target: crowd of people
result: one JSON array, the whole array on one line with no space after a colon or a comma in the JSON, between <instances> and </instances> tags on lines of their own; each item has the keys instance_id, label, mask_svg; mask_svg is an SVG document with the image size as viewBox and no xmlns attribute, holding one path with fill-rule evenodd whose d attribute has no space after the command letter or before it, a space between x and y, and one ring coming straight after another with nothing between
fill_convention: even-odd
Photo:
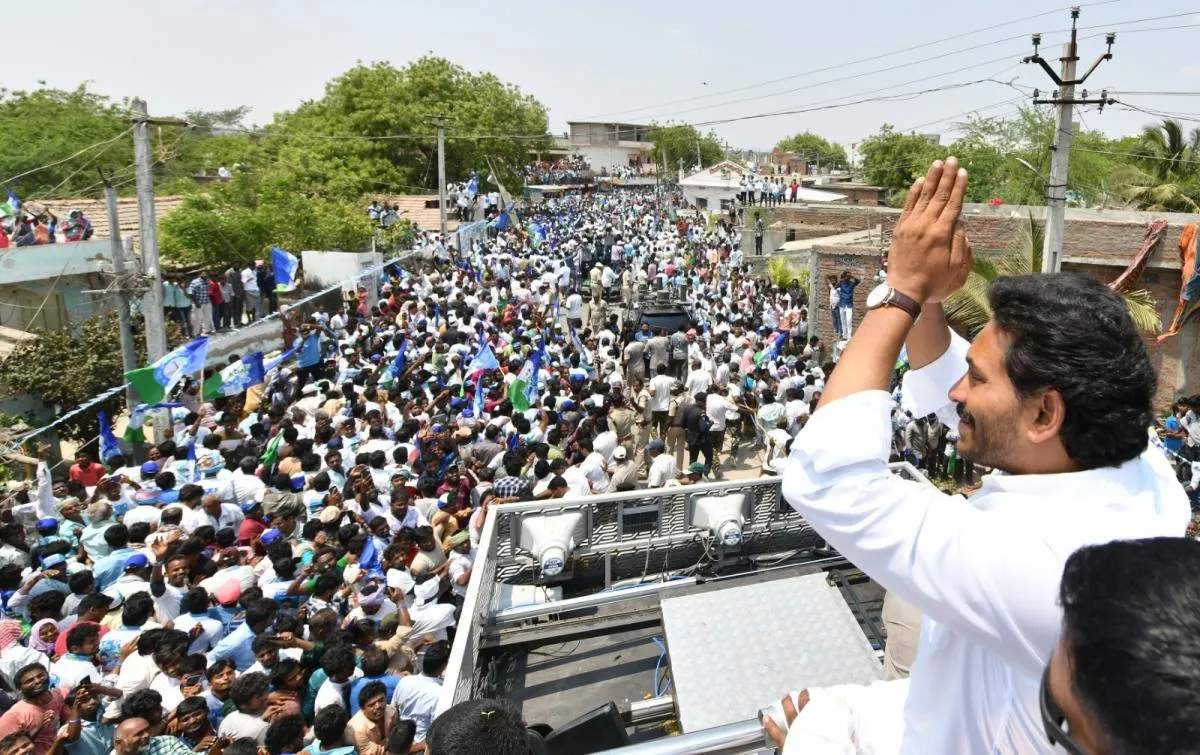
<instances>
[{"instance_id":1,"label":"crowd of people","mask_svg":"<svg viewBox=\"0 0 1200 755\"><path fill-rule=\"evenodd\" d=\"M801 186L799 180L794 177L765 175L757 173L749 173L743 176L739 184L739 191L736 199L740 205L754 205L768 207L775 206L787 202L795 203Z\"/></svg>"},{"instance_id":2,"label":"crowd of people","mask_svg":"<svg viewBox=\"0 0 1200 755\"><path fill-rule=\"evenodd\" d=\"M1058 578L1071 551L1112 538L1165 535L1187 518L1145 450L1149 412L1131 408L1121 424L1102 426L1103 407L1150 401L1143 387L1092 381L1009 418L990 386L1006 378L995 334L977 339L968 373L965 346L933 311L952 279L910 250L948 247L953 221L926 233L899 228L887 282L903 295L872 306L849 345L809 336L810 302L799 281L775 287L744 265L739 228L681 211L678 196L658 189L568 196L488 227L488 234L460 250L435 232L418 231L414 254L388 266L346 302L283 324L288 351L262 382L239 393L206 399L198 381L185 380L159 411L164 420L153 445L77 454L64 479L54 479L44 449L34 485L11 486L0 513L0 753L364 753L461 752L464 744L530 737L514 707L500 701L471 701L434 715L488 508L502 503L680 486L720 478L735 464L783 477L786 497L833 546L938 623L941 640L922 640L911 679L879 696L813 691L816 704L795 723L871 719L854 740L912 744L908 752L993 752L996 738L979 727L1006 704L1023 710L1016 724L994 723L1023 751L1047 751L1025 719L1058 634ZM1082 297L1102 308L1121 303L1083 280L1047 276L1043 289L1025 279L993 289L997 321L1021 335L1022 402L1045 394L1046 368L1079 369L1033 343L1048 330L1066 328L1089 346L1098 339L1137 362L1141 339L1114 315L1101 330L1062 313ZM263 265L176 282L196 333L264 311ZM1015 548L1029 522L967 515L1035 495L1021 480L1073 470L1089 494L1044 520L1047 546ZM962 507L888 474L885 462L902 458L970 484L972 460L1008 472ZM664 297L679 306L669 328L641 317L643 302ZM1019 442L998 438L1009 420L1029 423ZM1064 410L1064 401L1089 401L1085 424ZM859 282L844 275L828 282L833 293ZM1022 296L1039 296L1045 311L1029 313ZM1090 648L1068 642L1060 652L1083 658ZM1086 514L1093 500L1109 501L1106 516ZM905 223L926 222L913 198ZM1107 693L1094 684L1077 688L1088 700ZM1139 422L1141 447L1124 437ZM1162 510L1141 517L1156 495ZM1105 477L1110 462L1129 474Z\"/></svg>"},{"instance_id":3,"label":"crowd of people","mask_svg":"<svg viewBox=\"0 0 1200 755\"><path fill-rule=\"evenodd\" d=\"M49 208L41 207L32 210L18 204L18 208L0 222L0 249L60 243L70 243L90 240L94 232L91 222L81 210L71 210L66 219L61 221ZM5 206L12 210L12 199L9 204Z\"/></svg>"},{"instance_id":4,"label":"crowd of people","mask_svg":"<svg viewBox=\"0 0 1200 755\"><path fill-rule=\"evenodd\" d=\"M526 165L523 171L526 185L549 185L572 184L580 183L583 177L583 172L591 169L587 161L580 153L552 161L542 161Z\"/></svg>"},{"instance_id":5,"label":"crowd of people","mask_svg":"<svg viewBox=\"0 0 1200 755\"><path fill-rule=\"evenodd\" d=\"M673 194L619 192L555 200L460 250L432 232L420 232L415 255L379 274L374 307L363 290L345 305L319 309L297 326L292 357L246 392L204 401L199 382L185 381L162 409L167 425L155 444L98 459L83 449L60 481L43 461L35 483L8 495L0 531L0 687L0 752L250 752L408 752L425 747L484 516L497 503L689 484L721 476L729 455L761 449L753 462L773 471L816 402L832 364L822 342L807 339L806 297L797 285L776 289L747 273L736 229L679 214ZM266 311L265 264L169 283L167 305L195 334ZM638 299L662 290L693 304L668 331L634 319Z\"/></svg>"},{"instance_id":6,"label":"crowd of people","mask_svg":"<svg viewBox=\"0 0 1200 755\"><path fill-rule=\"evenodd\" d=\"M269 261L255 260L243 265L232 265L222 271L199 270L191 276L165 275L163 281L163 307L168 320L177 323L182 335L188 338L221 332L253 322L278 310L279 306L273 269Z\"/></svg>"}]
</instances>

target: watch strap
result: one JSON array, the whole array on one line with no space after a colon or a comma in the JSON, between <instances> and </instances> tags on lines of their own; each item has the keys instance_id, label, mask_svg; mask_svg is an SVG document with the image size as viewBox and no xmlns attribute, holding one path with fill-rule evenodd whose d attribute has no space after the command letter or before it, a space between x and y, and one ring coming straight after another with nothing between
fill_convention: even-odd
<instances>
[{"instance_id":1,"label":"watch strap","mask_svg":"<svg viewBox=\"0 0 1200 755\"><path fill-rule=\"evenodd\" d=\"M907 313L915 320L919 317L921 309L921 305L914 299L906 295L894 288L892 288L884 304L898 308Z\"/></svg>"}]
</instances>

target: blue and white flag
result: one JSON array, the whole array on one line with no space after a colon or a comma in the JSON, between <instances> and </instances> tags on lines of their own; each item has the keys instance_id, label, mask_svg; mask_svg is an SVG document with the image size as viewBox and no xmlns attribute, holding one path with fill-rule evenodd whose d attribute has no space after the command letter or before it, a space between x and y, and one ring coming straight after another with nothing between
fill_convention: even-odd
<instances>
[{"instance_id":1,"label":"blue and white flag","mask_svg":"<svg viewBox=\"0 0 1200 755\"><path fill-rule=\"evenodd\" d=\"M386 386L390 385L395 379L403 375L406 364L406 354L408 346L408 340L406 337L398 347L397 353L392 361L385 370L379 384Z\"/></svg>"},{"instance_id":2,"label":"blue and white flag","mask_svg":"<svg viewBox=\"0 0 1200 755\"><path fill-rule=\"evenodd\" d=\"M277 247L272 247L272 264L277 292L288 292L294 290L298 284L299 261L296 256Z\"/></svg>"},{"instance_id":3,"label":"blue and white flag","mask_svg":"<svg viewBox=\"0 0 1200 755\"><path fill-rule=\"evenodd\" d=\"M486 372L491 370L500 369L500 365L490 346L485 343L475 355L471 358L466 367L466 378L469 380L475 380L482 376Z\"/></svg>"},{"instance_id":4,"label":"blue and white flag","mask_svg":"<svg viewBox=\"0 0 1200 755\"><path fill-rule=\"evenodd\" d=\"M107 413L102 410L98 412L99 430L99 453L101 462L105 462L110 458L123 454L117 439L114 434Z\"/></svg>"},{"instance_id":5,"label":"blue and white flag","mask_svg":"<svg viewBox=\"0 0 1200 755\"><path fill-rule=\"evenodd\" d=\"M209 341L207 337L202 336L170 352L150 366L125 372L126 379L146 403L161 403L187 375L202 372L206 363Z\"/></svg>"},{"instance_id":6,"label":"blue and white flag","mask_svg":"<svg viewBox=\"0 0 1200 755\"><path fill-rule=\"evenodd\" d=\"M530 360L532 362L533 370L525 393L527 401L532 405L539 394L541 369L543 365L547 360L547 356L544 343L538 350L531 355Z\"/></svg>"},{"instance_id":7,"label":"blue and white flag","mask_svg":"<svg viewBox=\"0 0 1200 755\"><path fill-rule=\"evenodd\" d=\"M476 419L481 419L484 413L485 399L485 393L483 387L483 380L484 372L480 371L475 379L475 391L473 405L473 417Z\"/></svg>"},{"instance_id":8,"label":"blue and white flag","mask_svg":"<svg viewBox=\"0 0 1200 755\"><path fill-rule=\"evenodd\" d=\"M590 367L592 364L592 355L580 339L574 326L568 318L568 325L571 342L575 349L580 353L581 357Z\"/></svg>"},{"instance_id":9,"label":"blue and white flag","mask_svg":"<svg viewBox=\"0 0 1200 755\"><path fill-rule=\"evenodd\" d=\"M295 355L299 347L292 347L278 356L273 360L264 364L264 373L268 373L280 366L281 364Z\"/></svg>"},{"instance_id":10,"label":"blue and white flag","mask_svg":"<svg viewBox=\"0 0 1200 755\"><path fill-rule=\"evenodd\" d=\"M186 468L187 482L194 483L198 478L196 467L196 456L195 441L193 437L188 443L187 447Z\"/></svg>"},{"instance_id":11,"label":"blue and white flag","mask_svg":"<svg viewBox=\"0 0 1200 755\"><path fill-rule=\"evenodd\" d=\"M266 372L263 362L263 353L259 351L246 355L223 369L206 380L203 385L203 396L206 400L224 396L233 396L243 392L252 386L264 382Z\"/></svg>"}]
</instances>

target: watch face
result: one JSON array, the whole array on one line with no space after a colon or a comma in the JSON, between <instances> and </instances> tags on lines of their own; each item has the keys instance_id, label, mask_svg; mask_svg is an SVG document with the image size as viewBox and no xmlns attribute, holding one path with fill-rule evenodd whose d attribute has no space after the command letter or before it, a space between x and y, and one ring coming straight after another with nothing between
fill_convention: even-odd
<instances>
[{"instance_id":1,"label":"watch face","mask_svg":"<svg viewBox=\"0 0 1200 755\"><path fill-rule=\"evenodd\" d=\"M875 308L880 306L884 303L888 296L890 289L886 284L882 284L873 289L868 296L866 304L868 308Z\"/></svg>"}]
</instances>

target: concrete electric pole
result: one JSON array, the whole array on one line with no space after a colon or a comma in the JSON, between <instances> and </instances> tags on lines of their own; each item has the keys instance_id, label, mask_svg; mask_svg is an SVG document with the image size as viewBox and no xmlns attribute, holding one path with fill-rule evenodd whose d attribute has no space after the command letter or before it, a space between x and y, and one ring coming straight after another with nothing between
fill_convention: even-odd
<instances>
[{"instance_id":1,"label":"concrete electric pole","mask_svg":"<svg viewBox=\"0 0 1200 755\"><path fill-rule=\"evenodd\" d=\"M119 227L118 203L116 190L101 170L101 177L104 182L115 282L118 304L118 316L123 370L127 372L138 368L130 316L130 290L126 267L125 253ZM126 386L127 406L132 407L140 403L132 386Z\"/></svg>"},{"instance_id":2,"label":"concrete electric pole","mask_svg":"<svg viewBox=\"0 0 1200 755\"><path fill-rule=\"evenodd\" d=\"M446 179L445 172L445 116L437 116L438 137L437 141L438 151L438 188L440 223L440 230L443 242L446 243L447 237Z\"/></svg>"},{"instance_id":3,"label":"concrete electric pole","mask_svg":"<svg viewBox=\"0 0 1200 755\"><path fill-rule=\"evenodd\" d=\"M145 100L135 99L131 103L133 112L136 179L139 219L139 238L144 274L150 278L150 284L144 296L143 313L145 318L147 354L151 363L167 354L167 342L163 303L162 273L157 244L157 230L154 203L153 164L149 131L150 119Z\"/></svg>"},{"instance_id":4,"label":"concrete electric pole","mask_svg":"<svg viewBox=\"0 0 1200 755\"><path fill-rule=\"evenodd\" d=\"M1107 51L1096 60L1082 77L1076 78L1076 66L1079 59L1078 54L1076 25L1080 12L1078 6L1070 10L1072 22L1070 42L1064 45L1058 73L1037 52L1042 38L1040 34L1032 35L1034 51L1032 56L1025 58L1023 62L1040 64L1058 88L1049 99L1041 99L1039 90L1034 90L1034 104L1052 104L1057 106L1055 137L1051 150L1051 169L1046 191L1047 211L1042 266L1042 272L1057 272L1061 270L1070 148L1073 124L1072 119L1073 107L1077 105L1097 104L1101 106L1112 103L1103 90L1099 99L1089 99L1085 89L1078 100L1075 96L1075 87L1084 83L1103 61L1112 59L1111 49L1117 35L1111 33L1106 36Z\"/></svg>"}]
</instances>

